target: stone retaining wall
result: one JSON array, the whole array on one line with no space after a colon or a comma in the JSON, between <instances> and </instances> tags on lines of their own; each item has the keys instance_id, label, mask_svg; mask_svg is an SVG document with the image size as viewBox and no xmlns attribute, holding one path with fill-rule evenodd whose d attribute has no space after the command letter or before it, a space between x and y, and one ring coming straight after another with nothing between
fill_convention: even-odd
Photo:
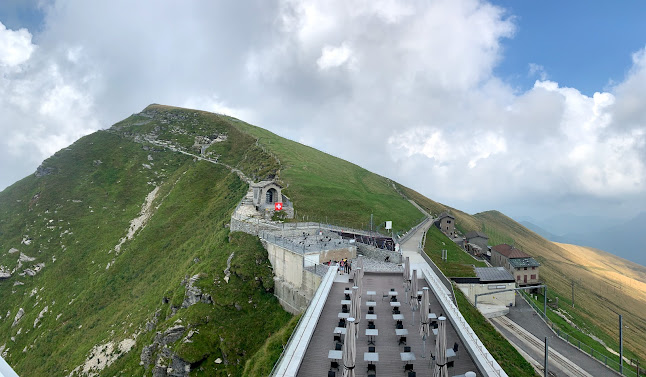
<instances>
[{"instance_id":1,"label":"stone retaining wall","mask_svg":"<svg viewBox=\"0 0 646 377\"><path fill-rule=\"evenodd\" d=\"M397 252L381 249L365 244L360 243L356 243L357 248L358 252L369 258L377 260L384 261L388 255L390 258L390 262L395 263L402 263L401 255Z\"/></svg>"}]
</instances>

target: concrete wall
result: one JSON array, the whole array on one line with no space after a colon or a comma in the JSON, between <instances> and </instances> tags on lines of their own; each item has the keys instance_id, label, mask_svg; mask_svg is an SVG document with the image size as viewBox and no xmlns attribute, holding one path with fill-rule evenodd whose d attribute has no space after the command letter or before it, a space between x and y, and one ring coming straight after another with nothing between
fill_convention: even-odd
<instances>
[{"instance_id":1,"label":"concrete wall","mask_svg":"<svg viewBox=\"0 0 646 377\"><path fill-rule=\"evenodd\" d=\"M268 258L274 270L274 275L297 288L300 289L302 280L303 270L303 256L292 252L284 248L268 242L263 242L264 245L268 253Z\"/></svg>"},{"instance_id":2,"label":"concrete wall","mask_svg":"<svg viewBox=\"0 0 646 377\"><path fill-rule=\"evenodd\" d=\"M345 258L352 259L356 258L357 254L357 246L353 246L335 250L327 250L319 252L319 257L320 263L325 263L329 261L339 261Z\"/></svg>"},{"instance_id":3,"label":"concrete wall","mask_svg":"<svg viewBox=\"0 0 646 377\"><path fill-rule=\"evenodd\" d=\"M502 283L480 284L461 283L457 285L473 305L475 301L475 295L478 294L488 293L500 290L515 288L515 283ZM515 307L515 291L509 291L511 292L497 293L499 294L480 296L478 298L478 304L487 304L505 306L509 306L509 304Z\"/></svg>"},{"instance_id":4,"label":"concrete wall","mask_svg":"<svg viewBox=\"0 0 646 377\"><path fill-rule=\"evenodd\" d=\"M304 268L315 264L322 260L321 255L333 255L351 258L356 257L356 249L352 247L347 249L335 250L319 253L298 254L275 244L262 240L262 242L268 253L268 258L274 270L275 294L284 308L288 311L295 314L303 312L310 303L321 282L321 276L309 271Z\"/></svg>"}]
</instances>

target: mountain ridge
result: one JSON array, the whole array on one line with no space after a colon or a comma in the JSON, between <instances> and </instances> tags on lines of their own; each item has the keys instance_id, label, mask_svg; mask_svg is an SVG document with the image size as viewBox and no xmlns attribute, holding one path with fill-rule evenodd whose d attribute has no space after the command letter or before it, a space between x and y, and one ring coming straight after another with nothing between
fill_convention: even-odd
<instances>
[{"instance_id":1,"label":"mountain ridge","mask_svg":"<svg viewBox=\"0 0 646 377\"><path fill-rule=\"evenodd\" d=\"M300 220L335 222L360 229L368 228L372 214L375 224L391 219L396 232L406 231L420 220L420 212L394 189L393 185L433 215L448 209L455 215L460 232L484 230L494 243L513 242L556 271L545 273L562 292L569 286L558 279L561 248L548 242L496 210L470 215L437 202L361 167L227 116L160 105L151 105L109 128L85 137L47 159L35 173L0 192L0 265L13 272L0 283L0 350L22 375L149 374L188 367L194 375L239 375L254 352L262 347L264 341L287 325L292 317L282 309L273 295L272 271L263 248L255 237L227 231L230 215L249 187L232 169L238 169L252 180L275 179L283 184ZM128 230L148 207L152 212L128 239ZM176 152L182 150L213 160L216 164ZM639 317L627 315L626 320L643 330ZM26 272L39 263L45 263L33 276ZM231 262L231 281L225 279L228 258ZM238 332L231 329L257 327L255 332ZM640 346L628 338L630 347ZM20 307L24 313L16 320Z\"/></svg>"}]
</instances>

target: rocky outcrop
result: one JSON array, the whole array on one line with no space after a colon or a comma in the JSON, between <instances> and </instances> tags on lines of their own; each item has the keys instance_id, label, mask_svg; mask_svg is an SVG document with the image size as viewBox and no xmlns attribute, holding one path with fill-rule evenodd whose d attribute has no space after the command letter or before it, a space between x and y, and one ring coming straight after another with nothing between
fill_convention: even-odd
<instances>
[{"instance_id":1,"label":"rocky outcrop","mask_svg":"<svg viewBox=\"0 0 646 377\"><path fill-rule=\"evenodd\" d=\"M6 279L10 277L11 277L11 271L5 266L1 266L0 264L0 280L2 279Z\"/></svg>"},{"instance_id":2,"label":"rocky outcrop","mask_svg":"<svg viewBox=\"0 0 646 377\"><path fill-rule=\"evenodd\" d=\"M13 328L20 320L23 317L25 312L23 308L20 308L14 319L14 323L13 321L12 326Z\"/></svg>"},{"instance_id":3,"label":"rocky outcrop","mask_svg":"<svg viewBox=\"0 0 646 377\"><path fill-rule=\"evenodd\" d=\"M206 293L202 293L201 289L194 286L195 282L200 279L200 274L196 274L189 279L182 282L182 284L186 286L185 298L182 304L182 308L187 308L199 302L201 302L209 304L213 304L213 300L211 296Z\"/></svg>"},{"instance_id":4,"label":"rocky outcrop","mask_svg":"<svg viewBox=\"0 0 646 377\"><path fill-rule=\"evenodd\" d=\"M177 325L168 329L163 333L158 331L152 344L147 346L143 347L140 359L140 364L147 367L154 363L153 372L153 376L164 377L188 377L190 372L190 363L182 359L167 346L181 339L187 327L181 325Z\"/></svg>"},{"instance_id":5,"label":"rocky outcrop","mask_svg":"<svg viewBox=\"0 0 646 377\"><path fill-rule=\"evenodd\" d=\"M57 169L54 167L45 167L41 164L36 170L34 174L35 176L40 178L41 177L51 175L56 173Z\"/></svg>"},{"instance_id":6,"label":"rocky outcrop","mask_svg":"<svg viewBox=\"0 0 646 377\"><path fill-rule=\"evenodd\" d=\"M44 314L48 312L48 306L44 306L46 307L40 312L38 316L35 320L34 322L34 326L32 327L36 328L41 319L43 318Z\"/></svg>"}]
</instances>

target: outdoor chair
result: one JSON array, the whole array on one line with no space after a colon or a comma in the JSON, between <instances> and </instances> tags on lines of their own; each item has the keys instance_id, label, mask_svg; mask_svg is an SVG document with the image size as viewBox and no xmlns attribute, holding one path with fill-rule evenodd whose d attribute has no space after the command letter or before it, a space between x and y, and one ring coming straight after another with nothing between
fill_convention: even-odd
<instances>
[{"instance_id":1,"label":"outdoor chair","mask_svg":"<svg viewBox=\"0 0 646 377\"><path fill-rule=\"evenodd\" d=\"M407 339L405 336L401 336L399 340L398 345L404 344L405 346Z\"/></svg>"},{"instance_id":2,"label":"outdoor chair","mask_svg":"<svg viewBox=\"0 0 646 377\"><path fill-rule=\"evenodd\" d=\"M447 364L447 368L451 368L454 367L454 360L450 360L452 361L448 361Z\"/></svg>"},{"instance_id":3,"label":"outdoor chair","mask_svg":"<svg viewBox=\"0 0 646 377\"><path fill-rule=\"evenodd\" d=\"M390 301L393 302L397 302L397 298L396 296L392 296Z\"/></svg>"},{"instance_id":4,"label":"outdoor chair","mask_svg":"<svg viewBox=\"0 0 646 377\"><path fill-rule=\"evenodd\" d=\"M347 304L343 304L342 307L342 312L344 313L348 313L349 311L348 306Z\"/></svg>"},{"instance_id":5,"label":"outdoor chair","mask_svg":"<svg viewBox=\"0 0 646 377\"><path fill-rule=\"evenodd\" d=\"M345 319L340 319L338 325L338 327L342 327L345 328L346 324L346 323Z\"/></svg>"},{"instance_id":6,"label":"outdoor chair","mask_svg":"<svg viewBox=\"0 0 646 377\"><path fill-rule=\"evenodd\" d=\"M368 314L374 314L374 308L370 307L368 311Z\"/></svg>"},{"instance_id":7,"label":"outdoor chair","mask_svg":"<svg viewBox=\"0 0 646 377\"><path fill-rule=\"evenodd\" d=\"M409 346L405 346L404 348L404 352L411 352L411 347Z\"/></svg>"},{"instance_id":8,"label":"outdoor chair","mask_svg":"<svg viewBox=\"0 0 646 377\"><path fill-rule=\"evenodd\" d=\"M374 323L369 323L368 325L368 329L376 329L376 327Z\"/></svg>"},{"instance_id":9,"label":"outdoor chair","mask_svg":"<svg viewBox=\"0 0 646 377\"><path fill-rule=\"evenodd\" d=\"M416 372L414 371L409 371L408 373L408 377L416 377Z\"/></svg>"},{"instance_id":10,"label":"outdoor chair","mask_svg":"<svg viewBox=\"0 0 646 377\"><path fill-rule=\"evenodd\" d=\"M372 346L369 346L368 348L368 352L374 353L375 351L376 353L376 347Z\"/></svg>"},{"instance_id":11,"label":"outdoor chair","mask_svg":"<svg viewBox=\"0 0 646 377\"><path fill-rule=\"evenodd\" d=\"M337 369L337 370L339 369L339 365L337 361L331 361L330 368L333 369Z\"/></svg>"},{"instance_id":12,"label":"outdoor chair","mask_svg":"<svg viewBox=\"0 0 646 377\"><path fill-rule=\"evenodd\" d=\"M408 363L404 366L404 370L407 371L411 371L412 373L413 369L413 364L409 363Z\"/></svg>"},{"instance_id":13,"label":"outdoor chair","mask_svg":"<svg viewBox=\"0 0 646 377\"><path fill-rule=\"evenodd\" d=\"M345 298L346 300L350 300L351 299L350 294L345 294Z\"/></svg>"},{"instance_id":14,"label":"outdoor chair","mask_svg":"<svg viewBox=\"0 0 646 377\"><path fill-rule=\"evenodd\" d=\"M341 342L341 338L340 334L335 334L333 339L335 343L336 342Z\"/></svg>"},{"instance_id":15,"label":"outdoor chair","mask_svg":"<svg viewBox=\"0 0 646 377\"><path fill-rule=\"evenodd\" d=\"M396 290L394 288L390 288L390 291L393 292Z\"/></svg>"},{"instance_id":16,"label":"outdoor chair","mask_svg":"<svg viewBox=\"0 0 646 377\"><path fill-rule=\"evenodd\" d=\"M336 377L336 372L335 372L331 370L329 371L328 372L328 377Z\"/></svg>"},{"instance_id":17,"label":"outdoor chair","mask_svg":"<svg viewBox=\"0 0 646 377\"><path fill-rule=\"evenodd\" d=\"M368 371L369 373L372 372L376 373L376 364L368 364Z\"/></svg>"},{"instance_id":18,"label":"outdoor chair","mask_svg":"<svg viewBox=\"0 0 646 377\"><path fill-rule=\"evenodd\" d=\"M458 356L459 344L456 342L455 341L453 348L454 353L455 351L456 357L460 358Z\"/></svg>"},{"instance_id":19,"label":"outdoor chair","mask_svg":"<svg viewBox=\"0 0 646 377\"><path fill-rule=\"evenodd\" d=\"M335 350L342 350L342 344L337 342L335 346Z\"/></svg>"}]
</instances>

